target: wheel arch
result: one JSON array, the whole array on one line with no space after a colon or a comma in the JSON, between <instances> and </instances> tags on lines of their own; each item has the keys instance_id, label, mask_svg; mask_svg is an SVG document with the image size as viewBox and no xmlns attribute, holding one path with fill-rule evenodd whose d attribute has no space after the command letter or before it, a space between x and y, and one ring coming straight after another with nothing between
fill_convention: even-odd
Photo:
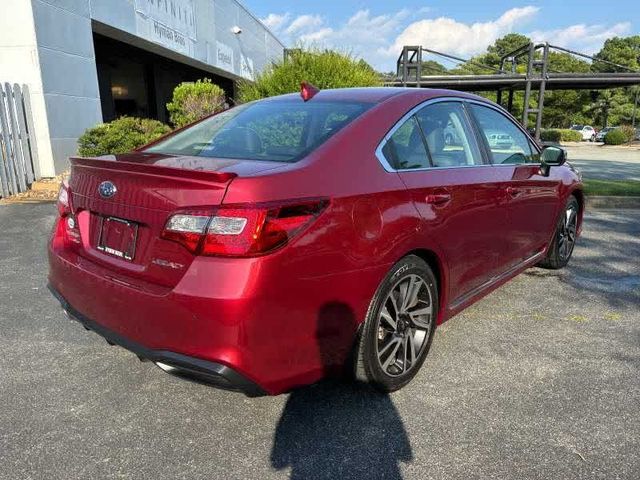
<instances>
[{"instance_id":1,"label":"wheel arch","mask_svg":"<svg viewBox=\"0 0 640 480\"><path fill-rule=\"evenodd\" d=\"M414 255L422 259L430 267L433 272L437 282L439 307L438 317L436 323L439 324L445 320L444 313L446 311L447 297L447 277L445 268L441 258L432 250L421 248L408 251L404 256Z\"/></svg>"},{"instance_id":2,"label":"wheel arch","mask_svg":"<svg viewBox=\"0 0 640 480\"><path fill-rule=\"evenodd\" d=\"M579 208L578 217L578 231L580 232L582 227L583 217L585 208L585 204L584 193L582 189L578 187L571 191L569 195L573 195L576 199L578 203Z\"/></svg>"}]
</instances>

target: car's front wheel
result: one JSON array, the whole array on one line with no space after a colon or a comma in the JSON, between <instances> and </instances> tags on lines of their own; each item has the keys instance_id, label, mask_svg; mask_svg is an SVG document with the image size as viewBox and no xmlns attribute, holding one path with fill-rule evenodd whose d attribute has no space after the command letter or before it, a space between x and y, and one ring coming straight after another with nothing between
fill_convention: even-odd
<instances>
[{"instance_id":1,"label":"car's front wheel","mask_svg":"<svg viewBox=\"0 0 640 480\"><path fill-rule=\"evenodd\" d=\"M564 210L558 221L552 242L545 258L538 266L551 269L560 269L567 265L571 257L577 237L579 209L579 204L575 196L571 195L567 203Z\"/></svg>"},{"instance_id":2,"label":"car's front wheel","mask_svg":"<svg viewBox=\"0 0 640 480\"><path fill-rule=\"evenodd\" d=\"M357 347L356 358L356 379L370 383L382 391L394 391L403 387L414 377L424 361L429 350L435 328L438 309L438 296L436 279L430 267L420 257L409 255L394 265L377 290L370 304Z\"/></svg>"}]
</instances>

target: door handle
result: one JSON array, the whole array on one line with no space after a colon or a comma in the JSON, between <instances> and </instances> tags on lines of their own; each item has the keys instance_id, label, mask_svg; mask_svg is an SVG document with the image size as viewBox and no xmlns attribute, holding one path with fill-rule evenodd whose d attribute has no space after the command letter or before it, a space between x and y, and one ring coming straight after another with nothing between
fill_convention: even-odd
<instances>
[{"instance_id":1,"label":"door handle","mask_svg":"<svg viewBox=\"0 0 640 480\"><path fill-rule=\"evenodd\" d=\"M521 189L513 187L507 187L506 190L507 194L511 197L514 198L524 192Z\"/></svg>"},{"instance_id":2,"label":"door handle","mask_svg":"<svg viewBox=\"0 0 640 480\"><path fill-rule=\"evenodd\" d=\"M451 194L447 193L439 193L435 194L428 194L426 197L426 203L434 205L443 205L447 203L451 200Z\"/></svg>"}]
</instances>

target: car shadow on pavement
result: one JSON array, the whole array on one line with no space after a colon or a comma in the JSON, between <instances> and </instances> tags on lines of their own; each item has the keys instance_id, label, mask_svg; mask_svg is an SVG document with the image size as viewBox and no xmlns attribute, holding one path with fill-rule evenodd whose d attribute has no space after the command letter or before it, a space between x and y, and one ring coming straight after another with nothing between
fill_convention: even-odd
<instances>
[{"instance_id":1,"label":"car shadow on pavement","mask_svg":"<svg viewBox=\"0 0 640 480\"><path fill-rule=\"evenodd\" d=\"M273 467L278 470L291 468L290 479L401 479L400 463L413 460L411 445L401 418L388 394L378 392L365 385L357 384L351 380L330 378L314 385L296 390L290 394L277 425L270 459ZM321 309L317 322L317 334L319 355L327 374L335 374L333 366L336 357L352 347L352 334L344 335L340 332L353 332L356 327L352 310L346 305L336 302L328 304Z\"/></svg>"}]
</instances>

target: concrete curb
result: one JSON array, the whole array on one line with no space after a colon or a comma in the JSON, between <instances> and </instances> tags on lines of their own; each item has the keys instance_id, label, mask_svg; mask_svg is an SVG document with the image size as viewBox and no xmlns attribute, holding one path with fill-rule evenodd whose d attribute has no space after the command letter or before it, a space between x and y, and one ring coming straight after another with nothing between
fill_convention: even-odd
<instances>
[{"instance_id":1,"label":"concrete curb","mask_svg":"<svg viewBox=\"0 0 640 480\"><path fill-rule=\"evenodd\" d=\"M640 209L640 196L585 196L586 209Z\"/></svg>"}]
</instances>

